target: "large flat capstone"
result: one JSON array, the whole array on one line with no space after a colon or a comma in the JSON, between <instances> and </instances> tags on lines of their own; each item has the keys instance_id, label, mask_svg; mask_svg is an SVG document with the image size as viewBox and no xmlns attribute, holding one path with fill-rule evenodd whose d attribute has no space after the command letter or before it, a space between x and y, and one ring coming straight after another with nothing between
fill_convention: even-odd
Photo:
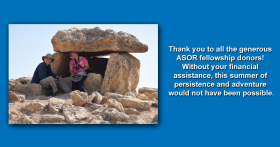
<instances>
[{"instance_id":1,"label":"large flat capstone","mask_svg":"<svg viewBox=\"0 0 280 147\"><path fill-rule=\"evenodd\" d=\"M104 30L100 29L99 27L95 27L90 29L86 28L81 29L73 28L66 30L62 30L57 32L53 37L51 41L55 52L109 52L121 52L142 53L148 51L148 46L145 44L143 44L134 36L125 32L119 31L121 32L116 32L110 29Z\"/></svg>"}]
</instances>

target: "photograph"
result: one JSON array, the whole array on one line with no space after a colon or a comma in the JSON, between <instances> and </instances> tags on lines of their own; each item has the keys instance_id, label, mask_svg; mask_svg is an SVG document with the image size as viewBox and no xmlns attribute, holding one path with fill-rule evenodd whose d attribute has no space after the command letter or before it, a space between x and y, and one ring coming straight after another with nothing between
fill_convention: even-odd
<instances>
[{"instance_id":1,"label":"photograph","mask_svg":"<svg viewBox=\"0 0 280 147\"><path fill-rule=\"evenodd\" d=\"M8 109L9 117L8 123L11 124L158 124L158 24L9 24L8 33L9 44L8 57L8 66L9 100Z\"/></svg>"}]
</instances>

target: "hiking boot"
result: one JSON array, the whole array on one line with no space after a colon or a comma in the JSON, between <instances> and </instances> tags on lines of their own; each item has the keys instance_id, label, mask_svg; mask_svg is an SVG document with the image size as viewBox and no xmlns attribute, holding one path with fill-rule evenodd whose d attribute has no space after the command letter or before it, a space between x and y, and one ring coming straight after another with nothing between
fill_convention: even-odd
<instances>
[{"instance_id":1,"label":"hiking boot","mask_svg":"<svg viewBox=\"0 0 280 147\"><path fill-rule=\"evenodd\" d=\"M45 91L45 95L48 96L52 96L53 95L53 91L48 89L46 90Z\"/></svg>"},{"instance_id":2,"label":"hiking boot","mask_svg":"<svg viewBox=\"0 0 280 147\"><path fill-rule=\"evenodd\" d=\"M52 93L51 97L52 96L55 96L60 93L59 92L58 89L56 92Z\"/></svg>"}]
</instances>

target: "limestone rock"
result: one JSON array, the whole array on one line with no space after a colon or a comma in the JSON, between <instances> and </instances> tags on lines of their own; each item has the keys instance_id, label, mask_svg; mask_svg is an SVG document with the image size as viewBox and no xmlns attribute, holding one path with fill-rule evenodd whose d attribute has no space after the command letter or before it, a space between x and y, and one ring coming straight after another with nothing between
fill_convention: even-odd
<instances>
[{"instance_id":1,"label":"limestone rock","mask_svg":"<svg viewBox=\"0 0 280 147\"><path fill-rule=\"evenodd\" d=\"M151 107L154 102L150 100L143 100L141 101L146 102L147 102Z\"/></svg>"},{"instance_id":2,"label":"limestone rock","mask_svg":"<svg viewBox=\"0 0 280 147\"><path fill-rule=\"evenodd\" d=\"M72 91L70 94L70 96L73 102L73 104L77 106L81 106L88 102L91 102L93 100L94 96L95 95L89 96L88 95L86 92L81 92L78 90L74 90L76 91Z\"/></svg>"},{"instance_id":3,"label":"limestone rock","mask_svg":"<svg viewBox=\"0 0 280 147\"><path fill-rule=\"evenodd\" d=\"M154 98L152 101L153 102L152 105L158 107L158 100Z\"/></svg>"},{"instance_id":4,"label":"limestone rock","mask_svg":"<svg viewBox=\"0 0 280 147\"><path fill-rule=\"evenodd\" d=\"M143 87L138 89L138 94L143 93L141 94L145 94L148 98L149 99L154 99L152 98L158 99L158 89L157 88Z\"/></svg>"},{"instance_id":5,"label":"limestone rock","mask_svg":"<svg viewBox=\"0 0 280 147\"><path fill-rule=\"evenodd\" d=\"M9 80L9 91L13 91L13 90L16 85L20 85L21 83L17 81L13 80Z\"/></svg>"},{"instance_id":6,"label":"limestone rock","mask_svg":"<svg viewBox=\"0 0 280 147\"><path fill-rule=\"evenodd\" d=\"M112 107L117 109L119 112L125 112L123 107L122 104L117 101L118 100L112 99L108 99L110 100L107 100L108 107Z\"/></svg>"},{"instance_id":7,"label":"limestone rock","mask_svg":"<svg viewBox=\"0 0 280 147\"><path fill-rule=\"evenodd\" d=\"M102 109L97 109L93 111L92 114L98 114L102 112Z\"/></svg>"},{"instance_id":8,"label":"limestone rock","mask_svg":"<svg viewBox=\"0 0 280 147\"><path fill-rule=\"evenodd\" d=\"M139 115L140 113L140 112L133 108L124 108L125 113L128 114L134 114Z\"/></svg>"},{"instance_id":9,"label":"limestone rock","mask_svg":"<svg viewBox=\"0 0 280 147\"><path fill-rule=\"evenodd\" d=\"M107 121L101 120L94 120L93 119L92 124L111 124Z\"/></svg>"},{"instance_id":10,"label":"limestone rock","mask_svg":"<svg viewBox=\"0 0 280 147\"><path fill-rule=\"evenodd\" d=\"M147 99L154 99L152 98L158 99L158 92L155 92L150 94L145 92L144 94L149 98Z\"/></svg>"},{"instance_id":11,"label":"limestone rock","mask_svg":"<svg viewBox=\"0 0 280 147\"><path fill-rule=\"evenodd\" d=\"M10 120L14 119L13 115L9 112L9 120Z\"/></svg>"},{"instance_id":12,"label":"limestone rock","mask_svg":"<svg viewBox=\"0 0 280 147\"><path fill-rule=\"evenodd\" d=\"M101 108L101 105L94 103L89 102L85 104L85 108L87 109L91 109L89 110L93 111L97 109Z\"/></svg>"},{"instance_id":13,"label":"limestone rock","mask_svg":"<svg viewBox=\"0 0 280 147\"><path fill-rule=\"evenodd\" d=\"M147 102L142 100L139 100L139 99L128 96L125 97L120 99L119 98L119 102L123 105L123 107L133 108L140 109L144 109L149 110L151 105Z\"/></svg>"},{"instance_id":14,"label":"limestone rock","mask_svg":"<svg viewBox=\"0 0 280 147\"><path fill-rule=\"evenodd\" d=\"M36 84L24 84L20 85L16 85L13 90L14 92L18 92L23 94L26 95L33 96L37 96L41 94L42 87L40 86L42 85Z\"/></svg>"},{"instance_id":15,"label":"limestone rock","mask_svg":"<svg viewBox=\"0 0 280 147\"><path fill-rule=\"evenodd\" d=\"M82 107L78 106L76 106L68 104L64 104L62 107L64 116L65 116L66 121L72 124L88 117L88 114L86 113L86 109Z\"/></svg>"},{"instance_id":16,"label":"limestone rock","mask_svg":"<svg viewBox=\"0 0 280 147\"><path fill-rule=\"evenodd\" d=\"M100 89L102 82L103 79L101 75L102 74L90 73L88 75L87 73L87 78L85 79L84 84L85 90L89 93L87 94L91 94L92 92L100 90Z\"/></svg>"},{"instance_id":17,"label":"limestone rock","mask_svg":"<svg viewBox=\"0 0 280 147\"><path fill-rule=\"evenodd\" d=\"M65 117L61 115L42 115L42 120L46 122L51 122L64 121L65 119Z\"/></svg>"},{"instance_id":18,"label":"limestone rock","mask_svg":"<svg viewBox=\"0 0 280 147\"><path fill-rule=\"evenodd\" d=\"M16 81L17 81L21 84L30 84L30 83L32 79L28 77L22 77L15 80Z\"/></svg>"},{"instance_id":19,"label":"limestone rock","mask_svg":"<svg viewBox=\"0 0 280 147\"><path fill-rule=\"evenodd\" d=\"M130 34L120 31L121 32L116 32L112 30L108 29L109 30L102 30L98 27L94 27L96 28L89 29L85 28L81 29L73 28L66 30L58 31L52 39L51 42L53 46L55 52L96 52L107 51L116 52L114 51L121 52L129 52L138 53L147 52L148 50L148 46L144 44L143 44L134 36Z\"/></svg>"},{"instance_id":20,"label":"limestone rock","mask_svg":"<svg viewBox=\"0 0 280 147\"><path fill-rule=\"evenodd\" d=\"M145 93L146 92L147 93L151 93L158 92L158 88L157 88L143 87L138 89L138 93Z\"/></svg>"},{"instance_id":21,"label":"limestone rock","mask_svg":"<svg viewBox=\"0 0 280 147\"><path fill-rule=\"evenodd\" d=\"M63 71L62 66L64 65L62 64L67 64L68 66L69 68L69 66L70 57L65 55L66 54L61 53L57 52L59 53L55 53L51 56L55 59L54 60L50 65L53 73L58 75L62 75L61 74ZM68 60L65 59L69 58Z\"/></svg>"},{"instance_id":22,"label":"limestone rock","mask_svg":"<svg viewBox=\"0 0 280 147\"><path fill-rule=\"evenodd\" d=\"M17 123L20 124L35 124L35 122L27 116L26 115L22 115L19 119Z\"/></svg>"},{"instance_id":23,"label":"limestone rock","mask_svg":"<svg viewBox=\"0 0 280 147\"><path fill-rule=\"evenodd\" d=\"M95 118L97 117L93 118L95 117L91 115L87 118L86 122L87 120L88 124L111 124L107 121L104 121L102 117L100 116L98 116L102 118L98 120L98 119Z\"/></svg>"},{"instance_id":24,"label":"limestone rock","mask_svg":"<svg viewBox=\"0 0 280 147\"><path fill-rule=\"evenodd\" d=\"M59 111L62 111L62 107L64 103L64 100L63 100L56 98L53 97L49 99L49 110L53 112L54 113L59 113Z\"/></svg>"},{"instance_id":25,"label":"limestone rock","mask_svg":"<svg viewBox=\"0 0 280 147\"><path fill-rule=\"evenodd\" d=\"M131 114L130 116L129 114L130 120L135 121L138 119L136 114Z\"/></svg>"},{"instance_id":26,"label":"limestone rock","mask_svg":"<svg viewBox=\"0 0 280 147\"><path fill-rule=\"evenodd\" d=\"M120 112L115 108L108 108L102 113L104 114L103 117L105 119L120 121L127 121L129 120L129 116L127 114Z\"/></svg>"},{"instance_id":27,"label":"limestone rock","mask_svg":"<svg viewBox=\"0 0 280 147\"><path fill-rule=\"evenodd\" d=\"M153 121L158 122L158 114L156 114L153 119Z\"/></svg>"},{"instance_id":28,"label":"limestone rock","mask_svg":"<svg viewBox=\"0 0 280 147\"><path fill-rule=\"evenodd\" d=\"M147 124L147 122L142 119L137 119L139 120L134 121L134 124Z\"/></svg>"},{"instance_id":29,"label":"limestone rock","mask_svg":"<svg viewBox=\"0 0 280 147\"><path fill-rule=\"evenodd\" d=\"M133 92L129 91L131 92L128 92L122 96L129 96L136 97Z\"/></svg>"},{"instance_id":30,"label":"limestone rock","mask_svg":"<svg viewBox=\"0 0 280 147\"><path fill-rule=\"evenodd\" d=\"M104 78L102 82L101 89L101 94L105 94L107 92L113 92L121 94L124 94L130 91L135 91L136 88L139 82L139 78L140 62L138 59L131 55L127 53L113 53L110 57L108 61L107 67L106 69Z\"/></svg>"},{"instance_id":31,"label":"limestone rock","mask_svg":"<svg viewBox=\"0 0 280 147\"><path fill-rule=\"evenodd\" d=\"M129 124L127 122L117 121L116 124Z\"/></svg>"},{"instance_id":32,"label":"limestone rock","mask_svg":"<svg viewBox=\"0 0 280 147\"><path fill-rule=\"evenodd\" d=\"M106 96L102 96L102 99L101 104L107 103L107 100L110 98Z\"/></svg>"},{"instance_id":33,"label":"limestone rock","mask_svg":"<svg viewBox=\"0 0 280 147\"><path fill-rule=\"evenodd\" d=\"M106 96L109 98L115 99L119 99L119 98L123 97L123 95L115 93L110 92L106 92L105 95Z\"/></svg>"},{"instance_id":34,"label":"limestone rock","mask_svg":"<svg viewBox=\"0 0 280 147\"><path fill-rule=\"evenodd\" d=\"M94 103L100 104L102 100L102 96L99 92L95 91L96 92L92 92L92 95L96 95L95 96L93 100Z\"/></svg>"},{"instance_id":35,"label":"limestone rock","mask_svg":"<svg viewBox=\"0 0 280 147\"><path fill-rule=\"evenodd\" d=\"M41 111L45 109L46 105L42 103L37 102L33 102L29 104L24 107L23 110L29 111L32 112Z\"/></svg>"},{"instance_id":36,"label":"limestone rock","mask_svg":"<svg viewBox=\"0 0 280 147\"><path fill-rule=\"evenodd\" d=\"M9 91L9 102L24 101L25 99L25 95L22 94L17 92Z\"/></svg>"},{"instance_id":37,"label":"limestone rock","mask_svg":"<svg viewBox=\"0 0 280 147\"><path fill-rule=\"evenodd\" d=\"M137 98L141 100L148 100L148 97L144 94L139 93L139 94L136 95Z\"/></svg>"}]
</instances>

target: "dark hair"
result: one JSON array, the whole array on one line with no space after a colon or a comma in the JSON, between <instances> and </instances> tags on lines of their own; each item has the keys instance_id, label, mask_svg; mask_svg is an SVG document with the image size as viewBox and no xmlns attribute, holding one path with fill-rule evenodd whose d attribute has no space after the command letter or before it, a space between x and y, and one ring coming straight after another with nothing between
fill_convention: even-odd
<instances>
[{"instance_id":1,"label":"dark hair","mask_svg":"<svg viewBox=\"0 0 280 147\"><path fill-rule=\"evenodd\" d=\"M70 58L72 58L71 54L74 53L76 53L78 56L78 52L70 52Z\"/></svg>"}]
</instances>

